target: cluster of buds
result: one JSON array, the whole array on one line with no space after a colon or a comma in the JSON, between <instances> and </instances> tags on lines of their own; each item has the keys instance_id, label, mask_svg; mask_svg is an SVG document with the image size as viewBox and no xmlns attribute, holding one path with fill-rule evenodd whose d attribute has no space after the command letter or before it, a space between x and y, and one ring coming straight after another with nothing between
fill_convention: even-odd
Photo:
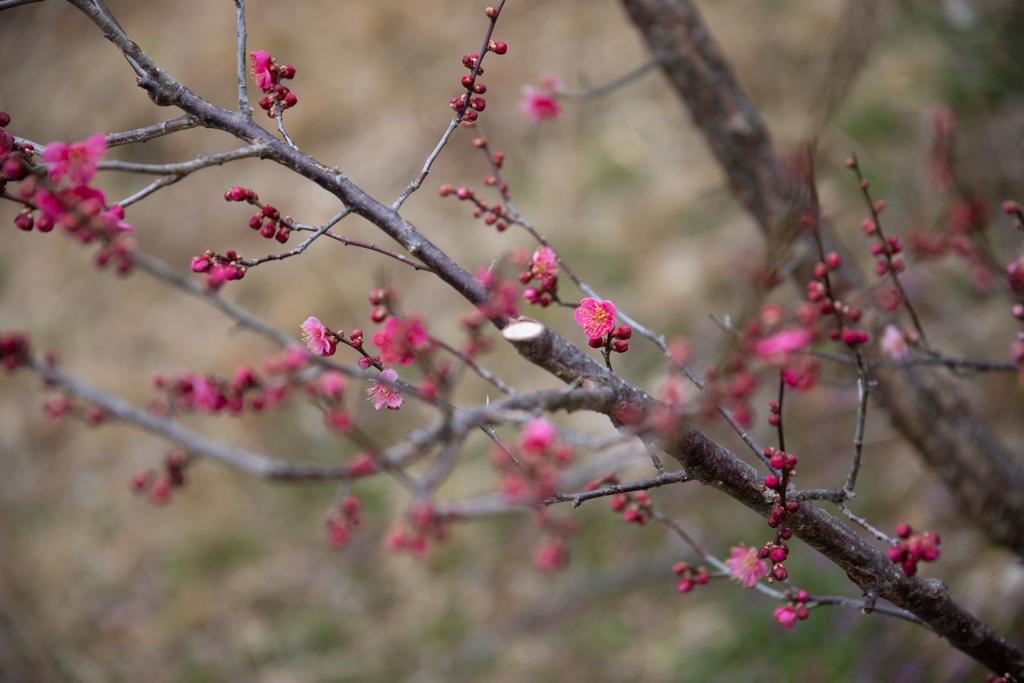
<instances>
[{"instance_id":1,"label":"cluster of buds","mask_svg":"<svg viewBox=\"0 0 1024 683\"><path fill-rule=\"evenodd\" d=\"M801 505L795 501L788 501L784 506L780 505L775 507L769 517L768 522L768 526L772 528L779 528L782 524L787 514L797 513ZM782 480L774 475L770 475L766 479L766 486L775 489L781 489L782 485ZM791 532L788 528L784 527L780 529L780 538L787 539L791 537Z\"/></svg>"},{"instance_id":2,"label":"cluster of buds","mask_svg":"<svg viewBox=\"0 0 1024 683\"><path fill-rule=\"evenodd\" d=\"M485 138L479 137L473 139L472 143L473 147L483 150L487 156L488 160L496 170L501 170L505 156L501 151L490 152ZM508 185L495 175L486 175L483 179L484 185L492 187L497 186L502 195L505 199L509 199L511 196L508 190Z\"/></svg>"},{"instance_id":3,"label":"cluster of buds","mask_svg":"<svg viewBox=\"0 0 1024 683\"><path fill-rule=\"evenodd\" d=\"M694 567L685 562L681 562L674 565L672 570L675 575L679 577L677 588L678 592L685 594L691 592L696 585L703 585L707 584L709 577L708 571L704 566Z\"/></svg>"},{"instance_id":4,"label":"cluster of buds","mask_svg":"<svg viewBox=\"0 0 1024 683\"><path fill-rule=\"evenodd\" d=\"M369 303L375 307L370 314L371 321L375 323L381 323L385 321L389 314L389 309L392 304L392 295L389 289L383 288L378 288L370 291L368 297Z\"/></svg>"},{"instance_id":5,"label":"cluster of buds","mask_svg":"<svg viewBox=\"0 0 1024 683\"><path fill-rule=\"evenodd\" d=\"M152 503L162 505L169 503L173 490L181 487L185 484L184 471L189 462L188 456L180 450L174 450L165 455L163 466L159 471L152 469L147 469L137 473L130 479L130 487L133 492L139 495L145 494Z\"/></svg>"},{"instance_id":6,"label":"cluster of buds","mask_svg":"<svg viewBox=\"0 0 1024 683\"><path fill-rule=\"evenodd\" d=\"M499 490L506 499L531 504L539 503L549 497L557 490L560 480L560 470L572 460L573 452L571 447L558 441L557 427L548 419L540 417L529 421L524 427L516 444L517 458L511 458L503 451L495 451L492 459L500 474Z\"/></svg>"},{"instance_id":7,"label":"cluster of buds","mask_svg":"<svg viewBox=\"0 0 1024 683\"><path fill-rule=\"evenodd\" d=\"M840 267L841 263L840 257L834 252L830 252L823 262L819 262L814 269L815 279L807 283L807 299L817 307L818 314L822 316L834 315L838 323L837 327L829 331L829 338L835 341L841 341L851 348L866 343L870 337L865 330L853 327L862 317L861 310L829 297L828 277L830 272Z\"/></svg>"},{"instance_id":8,"label":"cluster of buds","mask_svg":"<svg viewBox=\"0 0 1024 683\"><path fill-rule=\"evenodd\" d=\"M220 255L210 250L194 257L191 261L191 268L193 272L207 274L206 286L209 290L214 291L220 288L224 282L243 279L247 268L241 264L242 258L233 250L228 250L224 255Z\"/></svg>"},{"instance_id":9,"label":"cluster of buds","mask_svg":"<svg viewBox=\"0 0 1024 683\"><path fill-rule=\"evenodd\" d=\"M248 409L258 412L282 404L287 395L288 385L284 382L263 382L249 366L239 366L229 381L209 374L182 372L172 376L156 375L153 381L156 388L166 394L167 398L150 406L150 411L162 415L174 412L199 412L207 414L219 414L225 412L237 415Z\"/></svg>"},{"instance_id":10,"label":"cluster of buds","mask_svg":"<svg viewBox=\"0 0 1024 683\"><path fill-rule=\"evenodd\" d=\"M292 216L281 216L280 211L270 205L262 206L262 211L250 218L249 225L251 229L259 231L260 235L267 239L274 239L283 244L288 240L293 225Z\"/></svg>"},{"instance_id":11,"label":"cluster of buds","mask_svg":"<svg viewBox=\"0 0 1024 683\"><path fill-rule=\"evenodd\" d=\"M758 557L763 560L769 560L773 563L769 577L769 583L773 580L783 581L788 577L788 573L783 563L788 556L789 548L787 544L783 542L768 542L758 550ZM785 537L789 538L788 533Z\"/></svg>"},{"instance_id":12,"label":"cluster of buds","mask_svg":"<svg viewBox=\"0 0 1024 683\"><path fill-rule=\"evenodd\" d=\"M490 205L475 196L474 191L470 188L464 187L454 188L450 185L444 184L439 189L439 196L444 197L453 195L464 201L471 201L475 206L473 218L481 218L486 225L494 225L498 232L502 232L507 229L510 221L507 210L500 204L495 203ZM495 158L501 153L494 154ZM491 176L485 179L485 183Z\"/></svg>"},{"instance_id":13,"label":"cluster of buds","mask_svg":"<svg viewBox=\"0 0 1024 683\"><path fill-rule=\"evenodd\" d=\"M901 564L906 576L916 575L918 562L933 562L939 559L941 552L938 547L941 542L940 534L933 532L926 532L919 534L914 534L912 528L904 523L897 526L897 535L900 540L897 544L888 549L888 555L892 562Z\"/></svg>"},{"instance_id":14,"label":"cluster of buds","mask_svg":"<svg viewBox=\"0 0 1024 683\"><path fill-rule=\"evenodd\" d=\"M487 89L483 83L477 82L478 77L483 75L484 71L479 65L482 57L474 52L463 56L462 63L471 73L462 77L461 84L467 92L451 100L449 104L457 114L461 114L464 125L470 125L477 120L479 115L486 107L486 100L478 95L484 95ZM507 47L506 43L489 40L488 45L488 51L501 55L507 53ZM497 16L497 10L493 10L493 16L488 15L493 21ZM487 8L491 10L495 8Z\"/></svg>"},{"instance_id":15,"label":"cluster of buds","mask_svg":"<svg viewBox=\"0 0 1024 683\"><path fill-rule=\"evenodd\" d=\"M30 347L28 337L22 333L9 331L0 333L0 362L7 371L12 371L29 358Z\"/></svg>"},{"instance_id":16,"label":"cluster of buds","mask_svg":"<svg viewBox=\"0 0 1024 683\"><path fill-rule=\"evenodd\" d=\"M331 508L325 519L325 524L327 531L327 540L334 549L342 549L347 545L351 537L351 533L363 523L361 514L362 506L361 500L357 496L347 495Z\"/></svg>"},{"instance_id":17,"label":"cluster of buds","mask_svg":"<svg viewBox=\"0 0 1024 683\"><path fill-rule=\"evenodd\" d=\"M791 478L795 473L798 460L796 456L792 454L787 454L779 451L773 447L767 447L761 452L769 462L772 468L780 472L786 471ZM770 488L777 491L781 491L781 481L778 476L770 475L766 480L766 485ZM769 408L773 415L778 415L779 408L777 402L773 400L769 402Z\"/></svg>"},{"instance_id":18,"label":"cluster of buds","mask_svg":"<svg viewBox=\"0 0 1024 683\"><path fill-rule=\"evenodd\" d=\"M558 278L558 256L551 247L546 246L536 249L533 255L529 270L519 273L518 278L521 284L525 285L536 279L536 286L526 288L523 293L523 298L531 304L538 304L544 307L548 307L557 296Z\"/></svg>"},{"instance_id":19,"label":"cluster of buds","mask_svg":"<svg viewBox=\"0 0 1024 683\"><path fill-rule=\"evenodd\" d=\"M806 620L809 616L809 611L805 604L811 599L807 591L801 590L790 600L788 604L777 608L774 612L773 617L779 625L788 630L794 626L797 620Z\"/></svg>"},{"instance_id":20,"label":"cluster of buds","mask_svg":"<svg viewBox=\"0 0 1024 683\"><path fill-rule=\"evenodd\" d=\"M646 491L639 491L634 493L619 493L612 497L610 507L613 512L621 513L623 520L629 523L635 523L642 526L652 517L653 503Z\"/></svg>"},{"instance_id":21,"label":"cluster of buds","mask_svg":"<svg viewBox=\"0 0 1024 683\"><path fill-rule=\"evenodd\" d=\"M630 326L626 325L622 325L612 330L605 338L589 339L588 344L591 348L599 348L608 347L612 352L621 353L625 353L629 347L626 340L630 339L632 332Z\"/></svg>"},{"instance_id":22,"label":"cluster of buds","mask_svg":"<svg viewBox=\"0 0 1024 683\"><path fill-rule=\"evenodd\" d=\"M259 208L260 212L250 218L248 224L251 229L258 230L263 237L267 239L276 238L278 242L283 243L287 242L294 224L291 216L282 216L279 210L270 205L264 206L260 204L258 195L254 190L235 186L224 193L224 201L246 202Z\"/></svg>"},{"instance_id":23,"label":"cluster of buds","mask_svg":"<svg viewBox=\"0 0 1024 683\"><path fill-rule=\"evenodd\" d=\"M391 527L386 536L385 543L388 549L395 552L409 552L418 557L424 557L429 553L431 543L441 543L447 540L450 534L449 526L443 519L439 517L428 501L422 501L413 505L405 520L397 523Z\"/></svg>"},{"instance_id":24,"label":"cluster of buds","mask_svg":"<svg viewBox=\"0 0 1024 683\"><path fill-rule=\"evenodd\" d=\"M239 202L245 201L251 204L258 205L259 199L258 195L254 190L236 186L224 192L224 197L225 201L232 202L232 201Z\"/></svg>"},{"instance_id":25,"label":"cluster of buds","mask_svg":"<svg viewBox=\"0 0 1024 683\"><path fill-rule=\"evenodd\" d=\"M65 415L75 414L83 420L88 426L97 426L105 422L108 416L107 410L103 406L95 404L88 405L84 408L78 408L69 394L60 393L46 398L43 407L44 412L49 419L59 422Z\"/></svg>"},{"instance_id":26,"label":"cluster of buds","mask_svg":"<svg viewBox=\"0 0 1024 683\"><path fill-rule=\"evenodd\" d=\"M267 112L268 117L274 118L283 112L283 110L295 106L297 98L288 88L281 84L281 79L293 79L296 71L291 65L281 66L264 50L250 52L252 63L252 76L257 85L267 96L259 100L259 106Z\"/></svg>"}]
</instances>

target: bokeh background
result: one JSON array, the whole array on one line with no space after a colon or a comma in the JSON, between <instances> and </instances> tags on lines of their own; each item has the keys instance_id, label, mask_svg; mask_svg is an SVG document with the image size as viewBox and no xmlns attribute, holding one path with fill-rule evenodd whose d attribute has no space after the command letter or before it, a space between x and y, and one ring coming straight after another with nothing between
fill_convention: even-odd
<instances>
[{"instance_id":1,"label":"bokeh background","mask_svg":"<svg viewBox=\"0 0 1024 683\"><path fill-rule=\"evenodd\" d=\"M379 540L408 501L395 483L376 479L355 487L367 503L367 522L348 548L335 552L324 540L323 517L338 492L332 485L271 485L201 462L168 507L157 507L129 492L130 476L159 462L170 444L129 427L49 422L42 414L43 389L36 378L20 371L0 380L0 681L477 681L980 681L981 670L920 628L851 610L819 610L790 632L774 624L768 599L720 580L687 596L676 595L670 566L694 556L662 528L627 526L600 501L558 513L577 522L570 567L555 575L538 574L530 558L541 536L526 514L459 525L448 543L423 560L389 554ZM757 228L731 199L714 161L660 74L654 72L602 98L567 104L560 118L536 126L519 111L520 87L556 73L571 92L605 82L648 60L639 36L613 0L508 0L494 37L509 44L508 54L486 60L487 109L481 120L492 147L506 153L505 175L517 206L601 294L666 336L689 335L697 368L716 361L723 334L708 316L740 318L755 299L749 277L765 254ZM841 160L856 149L896 232L942 224L949 199L929 187L927 158L936 105L956 112L959 169L991 201L993 242L1006 263L1017 256L1020 238L995 208L1002 197L1024 198L1023 10L1013 2L874 3L855 21L842 2L721 0L702 4L707 21L785 152L817 134L822 202L849 244L867 256L859 226L864 210ZM450 119L449 99L459 93L462 54L479 50L486 26L483 2L384 0L287 3L249 0L249 44L295 66L298 104L285 118L295 143L381 200L392 201L416 175ZM14 207L3 202L0 221L0 328L28 330L36 348L55 348L67 370L144 406L154 397L151 376L185 369L226 375L273 352L274 346L141 272L125 280L93 268L89 251L60 234L23 233L13 228ZM177 115L150 104L121 56L69 5L51 0L0 12L0 109L12 115L11 133L42 143L144 126ZM954 597L1021 643L1024 573L1018 560L961 523L947 493L899 439L885 415L872 409L857 509L890 531L900 520L943 533L943 560L921 571L948 581ZM371 330L366 292L383 281L398 289L404 310L422 312L434 334L458 342L458 317L470 309L436 280L368 252L322 242L302 257L257 268L226 295L286 331L313 314L339 328ZM197 173L127 210L141 247L185 272L190 257L207 249L260 256L274 247L247 228L248 209L222 200L223 190L240 184L305 224L320 224L340 209L336 199L268 162L250 160ZM224 107L234 106L235 23L232 3L110 1L110 9L137 43L186 86ZM1017 330L1000 286L978 290L961 262L913 265L905 281L919 301L933 340L952 354L1004 359ZM402 214L471 271L531 242L524 233L498 234L470 216L465 204L436 196L440 183L481 187L487 165L460 130ZM789 399L787 445L800 456L803 487L837 486L846 474L856 396L851 377L831 369L815 393ZM324 432L318 411L300 402L272 416L187 420L197 429L259 452L304 461L343 462L354 449ZM733 544L761 545L767 537L765 522L719 496L692 484L654 492L655 502L721 558ZM1024 404L1014 376L965 378L987 420L1021 453L1024 448ZM153 163L179 161L237 146L222 133L195 130L110 152L110 158ZM798 543L788 565L792 578L812 592L857 596L841 571ZM486 493L495 481L483 437L470 443L443 499ZM416 406L379 416L355 397L351 406L366 429L385 445L432 415ZM663 367L656 349L636 338L616 367L627 378L655 391ZM501 348L485 362L525 390L557 385ZM96 183L113 199L137 192L149 179L105 172ZM338 227L346 236L391 244L369 223L352 217ZM574 325L564 309L530 312L571 335ZM603 419L559 420L598 433L610 429ZM700 425L729 446L738 441L713 420ZM487 387L467 379L463 400L482 401ZM846 88L842 73L862 53L864 66ZM627 477L650 476L642 462L624 469ZM791 302L798 294L788 284L772 296ZM770 439L762 414L755 432Z\"/></svg>"}]
</instances>

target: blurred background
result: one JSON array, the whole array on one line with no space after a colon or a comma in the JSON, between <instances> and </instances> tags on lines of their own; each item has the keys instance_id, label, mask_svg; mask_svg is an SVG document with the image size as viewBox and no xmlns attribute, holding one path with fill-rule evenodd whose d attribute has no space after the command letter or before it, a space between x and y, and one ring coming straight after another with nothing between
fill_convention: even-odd
<instances>
[{"instance_id":1,"label":"blurred background","mask_svg":"<svg viewBox=\"0 0 1024 683\"><path fill-rule=\"evenodd\" d=\"M554 512L577 523L568 569L553 575L537 573L530 560L541 534L525 513L459 525L448 542L423 560L386 552L380 538L408 502L404 489L380 477L354 486L367 505L366 522L347 549L335 551L325 541L323 518L338 493L333 485L268 485L211 463L198 463L168 506L154 506L128 490L133 473L158 465L171 444L130 427L48 422L38 378L21 371L0 378L0 679L4 681L701 681L980 681L981 669L921 628L852 610L821 609L789 632L771 620L774 602L722 580L678 596L670 566L695 556L660 527L626 525L600 501ZM521 88L553 73L573 92L606 82L649 60L639 36L613 0L508 0L493 38L509 44L508 54L486 58L484 133L507 156L503 172L517 207L602 296L665 336L688 335L696 369L715 362L724 335L708 316L740 318L755 298L750 277L765 255L757 227L734 203L707 148L660 73L653 72L602 98L567 103L559 118L536 125L520 112ZM719 0L700 9L785 154L817 135L822 205L870 271L858 189L841 163L855 149L896 234L948 222L951 198L928 183L936 107L955 113L958 172L983 195L992 214L991 239L1004 264L1019 256L1020 238L997 208L1001 198L1024 200L1024 10L1014 2L823 2ZM286 3L249 0L248 50L262 49L297 69L286 126L299 147L389 204L417 174L451 118L448 100L460 93L461 55L479 50L486 28L485 3L448 0ZM225 376L274 352L275 346L140 271L126 280L92 266L90 251L62 234L24 233L13 227L14 205L0 204L0 329L27 330L36 349L54 348L68 371L144 406L154 398L153 374L188 370ZM0 12L0 109L13 117L8 132L43 144L138 128L178 115L150 104L123 58L69 5L51 0ZM898 522L942 532L944 555L921 573L945 579L957 599L1016 642L1023 642L1021 562L960 522L945 490L897 437L883 412L871 410L856 510L891 532ZM366 292L384 281L398 290L402 310L421 312L434 335L459 343L458 319L471 308L436 280L375 254L322 241L302 257L260 267L224 289L226 296L298 338L299 324L313 314L335 328L372 330ZM319 225L341 209L333 197L268 162L249 160L199 172L126 210L141 248L186 273L190 257L209 249L259 257L278 246L248 229L249 207L222 201L223 191L240 184L304 224ZM109 6L129 35L176 79L222 107L235 103L233 4L183 0L170 4L110 0ZM934 342L951 354L1006 360L1017 329L1000 283L985 287L958 259L911 265L905 280ZM402 215L471 272L514 250L535 248L522 231L499 233L472 218L466 204L436 195L442 182L484 190L485 160L460 129ZM856 394L852 377L832 367L814 394L788 397L787 446L801 458L801 487L838 487L848 467ZM355 448L325 432L318 410L300 400L281 412L255 417L188 418L189 426L258 452L299 461L344 462ZM763 520L693 483L652 492L655 503L720 558L739 543L761 545L769 535ZM1014 376L966 377L963 388L1017 453L1024 451L1024 401ZM108 158L150 163L183 161L240 146L222 133L196 130L109 151ZM858 597L842 571L797 543L786 566L801 589ZM495 475L483 435L471 442L441 497L452 500L493 490ZM411 402L399 413L375 414L354 388L349 405L363 427L385 446L434 415ZM664 367L657 349L635 337L615 368L629 380L655 392ZM558 384L501 347L484 364L523 390ZM95 182L112 200L129 196L152 179L105 172ZM349 217L336 229L345 236L393 245L369 223ZM567 310L528 311L559 331L577 333ZM599 434L611 430L604 419L558 416L560 422ZM483 401L487 386L467 378L460 400ZM738 440L710 419L699 426L732 448ZM764 395L754 432L768 443ZM626 479L651 476L644 461L623 470ZM771 296L787 303L801 294L787 284Z\"/></svg>"}]
</instances>

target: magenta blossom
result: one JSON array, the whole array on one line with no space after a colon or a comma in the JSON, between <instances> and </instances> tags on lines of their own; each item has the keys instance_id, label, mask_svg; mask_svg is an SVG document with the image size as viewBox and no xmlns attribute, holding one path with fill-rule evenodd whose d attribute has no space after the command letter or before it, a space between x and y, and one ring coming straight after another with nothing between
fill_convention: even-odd
<instances>
[{"instance_id":1,"label":"magenta blossom","mask_svg":"<svg viewBox=\"0 0 1024 683\"><path fill-rule=\"evenodd\" d=\"M541 286L541 292L554 290L557 285L558 263L558 259L556 254L552 248L546 246L537 249L532 257L531 272L532 276L535 277Z\"/></svg>"},{"instance_id":2,"label":"magenta blossom","mask_svg":"<svg viewBox=\"0 0 1024 683\"><path fill-rule=\"evenodd\" d=\"M250 55L252 62L252 76L258 88L265 91L270 89L273 85L273 74L268 68L271 62L271 57L267 52L260 50L251 52Z\"/></svg>"},{"instance_id":3,"label":"magenta blossom","mask_svg":"<svg viewBox=\"0 0 1024 683\"><path fill-rule=\"evenodd\" d=\"M814 335L809 331L802 329L790 329L781 331L773 335L757 341L754 347L754 352L758 357L767 360L786 356L807 346L813 341Z\"/></svg>"},{"instance_id":4,"label":"magenta blossom","mask_svg":"<svg viewBox=\"0 0 1024 683\"><path fill-rule=\"evenodd\" d=\"M310 317L301 325L302 333L302 339L312 353L319 356L332 356L335 352L337 343L327 328L315 317Z\"/></svg>"},{"instance_id":5,"label":"magenta blossom","mask_svg":"<svg viewBox=\"0 0 1024 683\"><path fill-rule=\"evenodd\" d=\"M105 137L100 133L96 133L84 141L68 144L61 142L53 142L46 146L42 156L44 162L49 164L49 175L51 182L60 183L67 177L72 184L79 185L88 183L96 174L98 160L104 155L106 148Z\"/></svg>"},{"instance_id":6,"label":"magenta blossom","mask_svg":"<svg viewBox=\"0 0 1024 683\"><path fill-rule=\"evenodd\" d=\"M581 305L575 311L575 321L583 326L586 336L591 339L599 339L612 331L615 327L616 308L612 302L607 300L600 302L593 298L582 299Z\"/></svg>"},{"instance_id":7,"label":"magenta blossom","mask_svg":"<svg viewBox=\"0 0 1024 683\"><path fill-rule=\"evenodd\" d=\"M385 363L395 363L405 366L411 365L417 352L427 349L430 345L430 340L420 320L414 317L407 320L396 318L389 318L385 323L382 329L373 335L372 341L380 349L382 358Z\"/></svg>"},{"instance_id":8,"label":"magenta blossom","mask_svg":"<svg viewBox=\"0 0 1024 683\"><path fill-rule=\"evenodd\" d=\"M795 611L790 606L779 606L774 612L773 617L783 628L788 630L793 627L797 618Z\"/></svg>"},{"instance_id":9,"label":"magenta blossom","mask_svg":"<svg viewBox=\"0 0 1024 683\"><path fill-rule=\"evenodd\" d=\"M375 409L379 410L383 407L393 410L399 410L404 400L398 389L392 387L382 383L374 381L374 386L367 390L369 396L368 400L374 402ZM387 368L381 372L380 378L389 382L393 382L397 380L397 373L394 369Z\"/></svg>"},{"instance_id":10,"label":"magenta blossom","mask_svg":"<svg viewBox=\"0 0 1024 683\"><path fill-rule=\"evenodd\" d=\"M553 119L558 116L562 108L556 98L556 94L562 90L562 85L558 78L554 76L548 75L541 78L540 89L536 90L529 85L522 88L523 99L520 105L522 111L530 117L535 123L539 123L545 119Z\"/></svg>"},{"instance_id":11,"label":"magenta blossom","mask_svg":"<svg viewBox=\"0 0 1024 683\"><path fill-rule=\"evenodd\" d=\"M525 424L519 440L519 446L523 451L534 454L543 453L551 447L558 435L556 426L552 422L542 417L538 417Z\"/></svg>"},{"instance_id":12,"label":"magenta blossom","mask_svg":"<svg viewBox=\"0 0 1024 683\"><path fill-rule=\"evenodd\" d=\"M731 548L731 557L726 563L732 576L748 589L754 587L762 576L766 576L767 568L767 563L759 557L758 549L741 546Z\"/></svg>"}]
</instances>

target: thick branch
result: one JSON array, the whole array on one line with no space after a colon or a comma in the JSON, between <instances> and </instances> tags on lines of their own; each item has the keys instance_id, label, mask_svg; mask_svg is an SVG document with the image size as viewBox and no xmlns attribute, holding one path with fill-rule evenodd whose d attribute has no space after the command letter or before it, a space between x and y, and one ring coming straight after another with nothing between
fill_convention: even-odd
<instances>
[{"instance_id":1,"label":"thick branch","mask_svg":"<svg viewBox=\"0 0 1024 683\"><path fill-rule=\"evenodd\" d=\"M805 193L787 180L773 148L768 130L719 50L691 0L621 0L720 163L737 198L752 215L773 245L783 245L799 234L795 219L806 203ZM955 377L919 369L879 374L875 396L890 414L894 426L903 433L953 493L959 505L976 526L995 541L1024 556L1024 475L1008 450L987 427L957 385ZM861 286L850 268L843 268L835 274L847 276L846 288ZM793 272L805 285L812 265L809 261ZM878 337L885 322L879 315L873 324L873 336ZM838 245L829 245L829 249L844 252Z\"/></svg>"},{"instance_id":2,"label":"thick branch","mask_svg":"<svg viewBox=\"0 0 1024 683\"><path fill-rule=\"evenodd\" d=\"M908 576L882 552L873 547L837 518L807 503L803 503L797 513L787 516L786 523L794 535L823 554L847 572L848 577L864 591L885 599L917 616L952 644L995 672L1010 672L1019 677L1024 675L1024 652L1012 645L950 598L948 588L939 580ZM764 517L769 517L777 502L775 494L764 485L764 477L752 467L693 428L687 428L674 437L667 450L683 467L688 475L727 494Z\"/></svg>"}]
</instances>

